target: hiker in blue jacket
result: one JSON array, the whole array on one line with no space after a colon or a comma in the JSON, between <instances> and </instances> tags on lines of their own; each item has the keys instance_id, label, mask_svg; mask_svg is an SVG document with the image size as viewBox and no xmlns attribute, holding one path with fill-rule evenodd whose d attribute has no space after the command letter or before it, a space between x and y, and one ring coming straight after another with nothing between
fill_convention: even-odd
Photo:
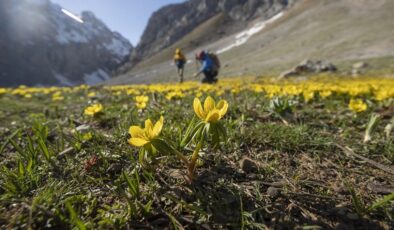
<instances>
[{"instance_id":1,"label":"hiker in blue jacket","mask_svg":"<svg viewBox=\"0 0 394 230\"><path fill-rule=\"evenodd\" d=\"M197 60L201 63L201 67L199 71L193 75L195 76L193 77L197 77L202 73L205 75L204 79L200 82L204 83L208 83L210 84L215 83L218 81L217 76L219 71L220 65L219 61L216 55L208 53L204 51L202 51L197 54L196 55L196 60Z\"/></svg>"}]
</instances>

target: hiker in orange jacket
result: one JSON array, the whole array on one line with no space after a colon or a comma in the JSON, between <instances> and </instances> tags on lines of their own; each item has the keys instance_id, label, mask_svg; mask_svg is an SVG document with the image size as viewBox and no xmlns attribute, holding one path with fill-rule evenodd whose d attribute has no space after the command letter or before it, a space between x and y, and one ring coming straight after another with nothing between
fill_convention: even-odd
<instances>
[{"instance_id":1,"label":"hiker in orange jacket","mask_svg":"<svg viewBox=\"0 0 394 230\"><path fill-rule=\"evenodd\" d=\"M174 64L176 65L178 74L180 79L180 83L183 83L184 66L186 63L186 59L185 57L179 48L177 48L175 52L174 59Z\"/></svg>"}]
</instances>

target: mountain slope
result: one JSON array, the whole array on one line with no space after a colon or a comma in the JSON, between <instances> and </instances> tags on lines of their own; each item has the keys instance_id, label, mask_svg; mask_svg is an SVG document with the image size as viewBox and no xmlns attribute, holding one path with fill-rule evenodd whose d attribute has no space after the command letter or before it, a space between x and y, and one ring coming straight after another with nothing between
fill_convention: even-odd
<instances>
[{"instance_id":1,"label":"mountain slope","mask_svg":"<svg viewBox=\"0 0 394 230\"><path fill-rule=\"evenodd\" d=\"M193 60L194 52L200 49L208 49L214 51L226 51L219 54L224 67L221 72L221 76L248 75L275 75L282 71L307 58L328 59L336 64L340 64L354 60L387 57L394 56L394 13L394 1L386 0L380 0L372 2L365 0L298 0L294 6L284 11L281 15L277 14L275 19L268 22L263 18L258 18L246 25L244 30L221 38L209 43L188 46L187 53L188 58ZM111 84L136 83L158 81L173 81L177 79L174 67L169 64L174 46L160 52L153 57L142 62L129 72L110 81ZM187 65L186 76L190 76L195 70L194 65ZM182 39L176 44L185 44L191 33ZM239 42L245 34L249 35L245 43ZM154 60L154 57L163 56ZM199 30L198 26L194 31Z\"/></svg>"},{"instance_id":2,"label":"mountain slope","mask_svg":"<svg viewBox=\"0 0 394 230\"><path fill-rule=\"evenodd\" d=\"M243 65L246 73L252 71L262 73L272 68L283 69L300 62L304 59L328 59L337 63L353 60L394 56L394 17L392 13L394 9L394 2L389 0L377 0L372 5L370 1L342 0L334 1L324 0L304 0L290 11L283 17L249 40L246 45L222 54L222 58L226 59L230 66L223 73L232 73L240 69L236 65ZM236 55L242 56L244 61L237 60Z\"/></svg>"},{"instance_id":3,"label":"mountain slope","mask_svg":"<svg viewBox=\"0 0 394 230\"><path fill-rule=\"evenodd\" d=\"M82 13L81 18L84 23L81 23L79 18L64 10L58 5L52 3L48 0L0 0L0 86L14 86L22 84L29 85L72 85L84 83L93 84L109 79L112 71L121 66L128 56L132 48L131 44L119 34L108 29L106 25L89 12Z\"/></svg>"},{"instance_id":4,"label":"mountain slope","mask_svg":"<svg viewBox=\"0 0 394 230\"><path fill-rule=\"evenodd\" d=\"M132 54L131 61L131 67L140 61L150 57L173 44L181 39L203 23L224 12L228 18L233 21L230 26L222 27L217 27L216 33L223 34L229 32L235 32L233 27L237 25L236 22L244 22L252 20L259 17L269 18L284 9L288 4L289 0L191 0L178 4L173 4L162 8L152 15L138 45Z\"/></svg>"}]
</instances>

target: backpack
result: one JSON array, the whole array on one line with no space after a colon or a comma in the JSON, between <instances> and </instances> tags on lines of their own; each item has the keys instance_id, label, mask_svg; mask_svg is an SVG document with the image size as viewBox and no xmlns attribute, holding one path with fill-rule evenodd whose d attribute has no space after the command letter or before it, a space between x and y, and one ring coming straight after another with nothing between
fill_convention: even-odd
<instances>
[{"instance_id":1,"label":"backpack","mask_svg":"<svg viewBox=\"0 0 394 230\"><path fill-rule=\"evenodd\" d=\"M221 64L219 59L217 55L213 53L209 52L208 54L207 52L208 57L211 58L212 62L213 60L213 67L215 70L219 70L221 68Z\"/></svg>"}]
</instances>

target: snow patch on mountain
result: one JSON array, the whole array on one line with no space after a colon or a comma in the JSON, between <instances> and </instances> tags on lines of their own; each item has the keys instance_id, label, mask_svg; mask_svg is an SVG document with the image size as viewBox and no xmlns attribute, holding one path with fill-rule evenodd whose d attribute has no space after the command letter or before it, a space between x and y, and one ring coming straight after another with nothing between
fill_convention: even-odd
<instances>
[{"instance_id":1,"label":"snow patch on mountain","mask_svg":"<svg viewBox=\"0 0 394 230\"><path fill-rule=\"evenodd\" d=\"M132 47L126 45L125 41L123 41L118 38L114 37L111 41L112 42L104 44L104 47L112 53L119 56L123 57L127 56L130 52L130 48Z\"/></svg>"},{"instance_id":2,"label":"snow patch on mountain","mask_svg":"<svg viewBox=\"0 0 394 230\"><path fill-rule=\"evenodd\" d=\"M101 69L98 69L98 70L89 74L85 74L83 78L86 84L91 85L97 84L106 80L108 80L110 79L110 75L108 73Z\"/></svg>"},{"instance_id":3,"label":"snow patch on mountain","mask_svg":"<svg viewBox=\"0 0 394 230\"><path fill-rule=\"evenodd\" d=\"M0 51L0 59L4 61L2 72L5 77L0 77L0 85L14 86L19 84L34 85L61 85L68 86L82 83L95 84L110 79L110 74L118 68L128 57L133 47L128 40L118 33L111 30L91 12L83 12L79 14L75 14L58 5L53 3L49 0L0 0L0 27L7 28L0 31L0 47L5 48ZM32 61L26 61L26 57L31 57ZM28 78L22 77L28 75L33 77Z\"/></svg>"},{"instance_id":4,"label":"snow patch on mountain","mask_svg":"<svg viewBox=\"0 0 394 230\"><path fill-rule=\"evenodd\" d=\"M84 23L82 19L76 15L65 9L61 9L61 10L64 14L68 16L74 20L80 23Z\"/></svg>"},{"instance_id":5,"label":"snow patch on mountain","mask_svg":"<svg viewBox=\"0 0 394 230\"><path fill-rule=\"evenodd\" d=\"M59 21L58 20L57 27L57 31L56 40L61 44L68 44L72 42L81 43L87 43L89 40L84 34L77 31L69 28L63 23Z\"/></svg>"},{"instance_id":6,"label":"snow patch on mountain","mask_svg":"<svg viewBox=\"0 0 394 230\"><path fill-rule=\"evenodd\" d=\"M283 16L283 12L281 12L269 19L264 21L258 22L252 26L252 27L237 34L234 38L235 41L231 44L217 51L218 54L223 53L241 45L245 44L252 36L260 32L261 31L268 25L279 19L279 18Z\"/></svg>"},{"instance_id":7,"label":"snow patch on mountain","mask_svg":"<svg viewBox=\"0 0 394 230\"><path fill-rule=\"evenodd\" d=\"M61 85L67 86L71 86L74 84L71 82L64 76L63 75L56 72L53 73L53 74L56 80L58 80Z\"/></svg>"}]
</instances>

